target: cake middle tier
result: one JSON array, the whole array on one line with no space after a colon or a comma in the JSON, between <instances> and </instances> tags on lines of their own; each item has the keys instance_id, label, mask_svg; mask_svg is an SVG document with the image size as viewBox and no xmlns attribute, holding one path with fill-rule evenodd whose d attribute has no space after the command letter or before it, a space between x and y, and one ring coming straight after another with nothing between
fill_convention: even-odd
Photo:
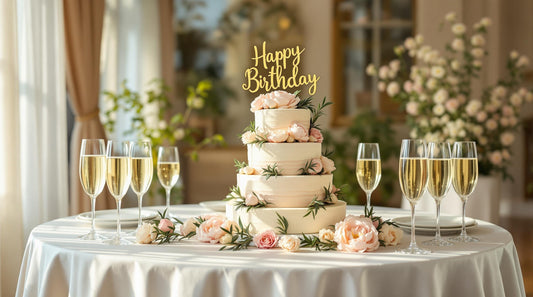
<instances>
[{"instance_id":1,"label":"cake middle tier","mask_svg":"<svg viewBox=\"0 0 533 297\"><path fill-rule=\"evenodd\" d=\"M332 174L318 175L284 176L271 177L267 179L267 177L259 175L245 175L237 174L237 184L240 190L241 195L245 197L254 194L268 203L267 207L288 208L306 208L315 198L324 199L326 189L331 189L333 176Z\"/></svg>"},{"instance_id":2,"label":"cake middle tier","mask_svg":"<svg viewBox=\"0 0 533 297\"><path fill-rule=\"evenodd\" d=\"M321 143L266 143L262 144L247 144L248 160L249 166L254 168L260 172L264 168L270 165L271 166L276 165L282 175L299 175L301 172L300 168L304 168L307 162L314 158L320 158L321 154Z\"/></svg>"}]
</instances>

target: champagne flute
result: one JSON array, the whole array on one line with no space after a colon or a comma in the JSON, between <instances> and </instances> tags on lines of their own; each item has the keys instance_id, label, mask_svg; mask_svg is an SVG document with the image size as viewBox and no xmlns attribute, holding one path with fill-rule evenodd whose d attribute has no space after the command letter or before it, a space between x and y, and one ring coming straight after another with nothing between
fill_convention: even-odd
<instances>
[{"instance_id":1,"label":"champagne flute","mask_svg":"<svg viewBox=\"0 0 533 297\"><path fill-rule=\"evenodd\" d=\"M141 213L142 211L142 200L143 196L148 190L152 181L153 175L153 170L152 147L150 141L138 141L131 144L131 166L132 170L131 187L133 191L137 194L138 202L138 229L142 223Z\"/></svg>"},{"instance_id":2,"label":"champagne flute","mask_svg":"<svg viewBox=\"0 0 533 297\"><path fill-rule=\"evenodd\" d=\"M428 145L428 168L429 176L427 190L434 199L436 204L436 233L434 238L423 243L432 246L449 246L454 244L446 240L442 239L440 232L440 204L443 198L446 196L451 184L452 174L452 165L451 152L449 143L445 142L438 143L434 142L430 142Z\"/></svg>"},{"instance_id":3,"label":"champagne flute","mask_svg":"<svg viewBox=\"0 0 533 297\"><path fill-rule=\"evenodd\" d=\"M370 210L371 195L379 183L381 178L381 164L379 147L379 143L359 143L358 148L356 168L356 174L358 182L360 186L366 194L366 208Z\"/></svg>"},{"instance_id":4,"label":"champagne flute","mask_svg":"<svg viewBox=\"0 0 533 297\"><path fill-rule=\"evenodd\" d=\"M121 205L121 201L128 189L130 184L131 178L130 149L130 145L128 141L115 141L109 140L107 146L107 174L106 176L107 186L110 192L116 201L117 209L117 229L116 236L108 241L109 244L116 245L130 244L131 242L121 238L120 210Z\"/></svg>"},{"instance_id":5,"label":"champagne flute","mask_svg":"<svg viewBox=\"0 0 533 297\"><path fill-rule=\"evenodd\" d=\"M411 241L409 247L400 251L401 253L410 254L426 254L430 251L419 248L416 243L415 236L415 205L421 198L426 188L428 178L427 157L427 150L425 141L418 139L405 139L402 140L399 164L399 180L402 193L405 198L410 202L411 208Z\"/></svg>"},{"instance_id":6,"label":"champagne flute","mask_svg":"<svg viewBox=\"0 0 533 297\"><path fill-rule=\"evenodd\" d=\"M103 190L105 183L106 156L105 153L105 143L103 139L83 139L81 144L79 168L79 174L81 183L84 191L91 199L91 210L92 216L91 225L91 229L89 233L80 237L85 240L99 240L105 238L95 232L95 201L97 197Z\"/></svg>"},{"instance_id":7,"label":"champagne flute","mask_svg":"<svg viewBox=\"0 0 533 297\"><path fill-rule=\"evenodd\" d=\"M467 141L463 142L455 142L453 149L453 187L463 202L462 225L462 230L460 236L450 239L459 242L475 242L479 241L478 239L467 235L465 224L465 219L466 203L470 195L474 190L476 186L478 178L478 163L476 145L474 141Z\"/></svg>"},{"instance_id":8,"label":"champagne flute","mask_svg":"<svg viewBox=\"0 0 533 297\"><path fill-rule=\"evenodd\" d=\"M170 218L169 208L170 210L170 195L172 187L176 184L179 178L180 170L179 156L178 152L178 148L174 146L162 146L158 148L158 153L157 174L161 185L165 188L166 192L166 208L167 214Z\"/></svg>"}]
</instances>

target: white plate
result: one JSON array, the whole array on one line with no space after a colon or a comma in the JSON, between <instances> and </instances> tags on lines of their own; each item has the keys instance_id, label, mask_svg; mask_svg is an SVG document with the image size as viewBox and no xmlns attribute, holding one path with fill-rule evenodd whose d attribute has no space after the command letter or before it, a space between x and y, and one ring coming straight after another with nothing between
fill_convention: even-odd
<instances>
[{"instance_id":1,"label":"white plate","mask_svg":"<svg viewBox=\"0 0 533 297\"><path fill-rule=\"evenodd\" d=\"M95 224L101 227L108 227L116 225L117 213L116 209L110 209L108 210L102 210L96 211ZM124 209L120 211L120 215L121 225L125 227L127 226L131 226L133 227L137 225L138 215L138 209ZM146 210L141 211L141 216L143 220L151 220L157 217L157 212ZM92 218L91 212L86 212L78 215L77 218L78 220L90 223Z\"/></svg>"},{"instance_id":2,"label":"white plate","mask_svg":"<svg viewBox=\"0 0 533 297\"><path fill-rule=\"evenodd\" d=\"M441 229L461 229L462 225L462 217L458 216L440 216L440 225ZM432 229L434 230L436 228L434 216L415 216L415 222L416 228ZM411 225L411 216L406 216L404 217L399 217L392 219L392 222L396 223L401 226L410 227ZM466 216L465 221L466 227L470 227L475 225L476 223L475 219L470 218Z\"/></svg>"},{"instance_id":3,"label":"white plate","mask_svg":"<svg viewBox=\"0 0 533 297\"><path fill-rule=\"evenodd\" d=\"M219 201L208 201L200 202L199 205L205 208L218 212L225 212L226 208L226 203L227 202L218 200Z\"/></svg>"},{"instance_id":4,"label":"white plate","mask_svg":"<svg viewBox=\"0 0 533 297\"><path fill-rule=\"evenodd\" d=\"M420 235L431 236L435 235L437 229L433 228L421 228L417 226L415 230L416 235ZM458 227L460 228L447 228L441 229L441 235L444 236L448 236L457 235L461 233L462 227ZM410 234L411 230L410 226L399 225L399 227L405 232ZM469 226L466 226L466 229L469 230L475 227L477 225L473 225Z\"/></svg>"}]
</instances>

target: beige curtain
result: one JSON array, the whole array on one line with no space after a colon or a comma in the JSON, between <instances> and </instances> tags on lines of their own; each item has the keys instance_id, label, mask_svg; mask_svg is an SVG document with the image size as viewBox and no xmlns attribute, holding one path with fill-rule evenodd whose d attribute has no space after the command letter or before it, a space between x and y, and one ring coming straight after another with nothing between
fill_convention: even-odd
<instances>
[{"instance_id":1,"label":"beige curtain","mask_svg":"<svg viewBox=\"0 0 533 297\"><path fill-rule=\"evenodd\" d=\"M71 153L70 162L70 213L74 214L90 210L90 200L83 191L80 183L78 171L80 146L82 138L105 138L105 133L99 118L99 111L98 107L100 87L100 49L102 33L105 0L63 0L64 6L64 15L67 70L67 86L70 96L69 100L76 116L76 121L70 146ZM96 201L96 209L109 208L114 205L114 201L108 197L106 189Z\"/></svg>"},{"instance_id":2,"label":"beige curtain","mask_svg":"<svg viewBox=\"0 0 533 297\"><path fill-rule=\"evenodd\" d=\"M173 22L174 13L173 0L159 0L159 20L161 52L161 71L162 77L166 84L170 86L170 98L175 98L174 63L176 36L174 33Z\"/></svg>"}]
</instances>

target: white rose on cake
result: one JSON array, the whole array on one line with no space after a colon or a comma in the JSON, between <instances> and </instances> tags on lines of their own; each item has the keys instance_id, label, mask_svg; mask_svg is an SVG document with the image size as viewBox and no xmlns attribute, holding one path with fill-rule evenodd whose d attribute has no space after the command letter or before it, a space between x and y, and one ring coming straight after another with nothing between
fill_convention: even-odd
<instances>
[{"instance_id":1,"label":"white rose on cake","mask_svg":"<svg viewBox=\"0 0 533 297\"><path fill-rule=\"evenodd\" d=\"M296 108L296 107L300 100L298 97L293 94L289 93L285 91L275 91L270 93L271 98L277 103L277 107L281 109L291 109Z\"/></svg>"}]
</instances>

